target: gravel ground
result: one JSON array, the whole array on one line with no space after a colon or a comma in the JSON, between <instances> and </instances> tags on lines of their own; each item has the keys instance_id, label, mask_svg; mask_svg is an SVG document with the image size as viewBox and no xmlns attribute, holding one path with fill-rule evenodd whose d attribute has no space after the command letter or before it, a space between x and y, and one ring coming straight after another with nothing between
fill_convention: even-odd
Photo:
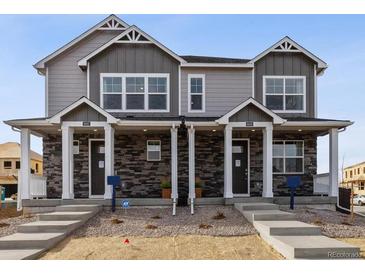
<instances>
[{"instance_id":1,"label":"gravel ground","mask_svg":"<svg viewBox=\"0 0 365 274\"><path fill-rule=\"evenodd\" d=\"M321 227L323 234L329 237L336 238L354 238L365 237L365 217L357 216L355 214L354 223L350 225L350 215L345 214L330 210L320 209L304 208L299 209L291 210L285 210L296 214L298 220L308 223L316 225Z\"/></svg>"},{"instance_id":2,"label":"gravel ground","mask_svg":"<svg viewBox=\"0 0 365 274\"><path fill-rule=\"evenodd\" d=\"M196 207L194 216L190 214L189 208L177 208L176 216L172 216L172 212L171 207L147 208L131 208L124 210L118 210L112 214L109 209L103 211L89 221L80 229L74 233L74 237L111 236L132 236L155 237L185 235L200 235L223 236L236 236L256 234L257 232L249 222L237 211L233 207L223 206L206 206L202 207ZM217 220L212 218L219 212L223 213L225 218ZM112 223L113 218L123 221L122 223ZM199 227L204 225L204 228ZM159 218L152 218L158 216Z\"/></svg>"},{"instance_id":3,"label":"gravel ground","mask_svg":"<svg viewBox=\"0 0 365 274\"><path fill-rule=\"evenodd\" d=\"M17 216L19 217L15 217L3 219L0 220L0 237L6 236L11 234L16 233L17 228L17 225L23 224L31 222L36 221L36 216Z\"/></svg>"}]
</instances>

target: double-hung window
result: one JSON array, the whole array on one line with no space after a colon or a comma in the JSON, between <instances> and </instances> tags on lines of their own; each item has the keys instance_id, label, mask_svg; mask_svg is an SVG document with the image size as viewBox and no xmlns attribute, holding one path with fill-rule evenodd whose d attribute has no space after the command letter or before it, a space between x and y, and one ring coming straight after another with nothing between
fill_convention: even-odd
<instances>
[{"instance_id":1,"label":"double-hung window","mask_svg":"<svg viewBox=\"0 0 365 274\"><path fill-rule=\"evenodd\" d=\"M306 80L305 76L264 76L263 81L264 79L263 89L264 87L264 102L265 106L274 111L279 112L283 112L298 113L305 112L306 89L305 80Z\"/></svg>"},{"instance_id":2,"label":"double-hung window","mask_svg":"<svg viewBox=\"0 0 365 274\"><path fill-rule=\"evenodd\" d=\"M283 141L273 141L273 174L302 174L304 171L304 141Z\"/></svg>"},{"instance_id":3,"label":"double-hung window","mask_svg":"<svg viewBox=\"0 0 365 274\"><path fill-rule=\"evenodd\" d=\"M102 77L102 94L103 106L105 109L112 110L116 110L121 109L122 105L122 81L123 81L122 77L117 77L110 76L106 77Z\"/></svg>"},{"instance_id":4,"label":"double-hung window","mask_svg":"<svg viewBox=\"0 0 365 274\"><path fill-rule=\"evenodd\" d=\"M169 112L169 74L151 74L129 73L101 73L101 106L108 111L121 112Z\"/></svg>"},{"instance_id":5,"label":"double-hung window","mask_svg":"<svg viewBox=\"0 0 365 274\"><path fill-rule=\"evenodd\" d=\"M205 110L205 75L191 74L189 74L188 77L188 111L191 112L204 112Z\"/></svg>"}]
</instances>

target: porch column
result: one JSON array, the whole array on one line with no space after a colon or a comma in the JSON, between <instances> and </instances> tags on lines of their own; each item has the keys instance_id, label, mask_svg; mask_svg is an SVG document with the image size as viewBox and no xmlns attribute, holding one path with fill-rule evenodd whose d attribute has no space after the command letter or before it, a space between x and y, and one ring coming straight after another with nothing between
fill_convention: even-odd
<instances>
[{"instance_id":1,"label":"porch column","mask_svg":"<svg viewBox=\"0 0 365 274\"><path fill-rule=\"evenodd\" d=\"M73 199L74 197L73 177L74 173L73 156L73 140L74 128L68 126L62 125L62 182L62 199Z\"/></svg>"},{"instance_id":2,"label":"porch column","mask_svg":"<svg viewBox=\"0 0 365 274\"><path fill-rule=\"evenodd\" d=\"M195 197L195 128L192 127L188 129L189 143L189 199L194 199Z\"/></svg>"},{"instance_id":3,"label":"porch column","mask_svg":"<svg viewBox=\"0 0 365 274\"><path fill-rule=\"evenodd\" d=\"M20 183L18 186L18 193L20 193L21 199L21 200L30 199L30 168L31 170L30 161L30 130L26 128L22 128L21 131L21 156L20 179Z\"/></svg>"},{"instance_id":4,"label":"porch column","mask_svg":"<svg viewBox=\"0 0 365 274\"><path fill-rule=\"evenodd\" d=\"M271 124L270 126L266 126L263 130L263 188L262 197L273 197L273 186L272 165L272 133L273 129Z\"/></svg>"},{"instance_id":5,"label":"porch column","mask_svg":"<svg viewBox=\"0 0 365 274\"><path fill-rule=\"evenodd\" d=\"M334 128L329 130L329 192L329 196L337 197L338 195L338 128Z\"/></svg>"},{"instance_id":6,"label":"porch column","mask_svg":"<svg viewBox=\"0 0 365 274\"><path fill-rule=\"evenodd\" d=\"M104 127L105 133L105 188L104 199L111 199L112 197L112 186L108 185L107 182L107 176L113 176L114 174L114 129L110 124L106 124Z\"/></svg>"},{"instance_id":7,"label":"porch column","mask_svg":"<svg viewBox=\"0 0 365 274\"><path fill-rule=\"evenodd\" d=\"M178 168L177 161L178 163L177 152L177 144L178 146L177 139L177 127L176 129L174 125L171 129L171 192L171 197L173 200L173 215L175 215L176 205L176 201L178 197Z\"/></svg>"},{"instance_id":8,"label":"porch column","mask_svg":"<svg viewBox=\"0 0 365 274\"><path fill-rule=\"evenodd\" d=\"M228 125L225 126L224 148L224 198L233 198L232 185L232 127Z\"/></svg>"}]
</instances>

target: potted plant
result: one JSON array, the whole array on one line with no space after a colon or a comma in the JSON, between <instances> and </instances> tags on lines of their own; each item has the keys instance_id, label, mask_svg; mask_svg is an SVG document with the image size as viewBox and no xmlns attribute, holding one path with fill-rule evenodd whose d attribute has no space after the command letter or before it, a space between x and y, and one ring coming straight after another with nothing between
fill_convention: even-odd
<instances>
[{"instance_id":1,"label":"potted plant","mask_svg":"<svg viewBox=\"0 0 365 274\"><path fill-rule=\"evenodd\" d=\"M161 179L161 183L160 185L162 189L162 198L166 199L170 199L171 197L171 183L169 179L167 178L163 178Z\"/></svg>"},{"instance_id":2,"label":"potted plant","mask_svg":"<svg viewBox=\"0 0 365 274\"><path fill-rule=\"evenodd\" d=\"M195 194L196 198L201 198L202 196L202 182L200 178L198 177L196 177L195 180Z\"/></svg>"}]
</instances>

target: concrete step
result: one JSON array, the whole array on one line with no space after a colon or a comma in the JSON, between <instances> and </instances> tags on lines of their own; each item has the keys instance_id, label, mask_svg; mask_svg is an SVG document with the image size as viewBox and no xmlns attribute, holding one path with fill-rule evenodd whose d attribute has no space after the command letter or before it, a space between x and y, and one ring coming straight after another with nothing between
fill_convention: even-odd
<instances>
[{"instance_id":1,"label":"concrete step","mask_svg":"<svg viewBox=\"0 0 365 274\"><path fill-rule=\"evenodd\" d=\"M54 212L48 213L38 214L38 220L41 221L63 221L76 220L80 220L84 221L92 217L95 213L96 212L90 211L83 211L85 212L79 211L81 212L75 211L66 211L64 212Z\"/></svg>"},{"instance_id":2,"label":"concrete step","mask_svg":"<svg viewBox=\"0 0 365 274\"><path fill-rule=\"evenodd\" d=\"M102 208L102 206L93 204L92 205L88 205L84 204L86 205L68 205L56 206L55 212L81 212L90 211L97 212L101 210Z\"/></svg>"},{"instance_id":3,"label":"concrete step","mask_svg":"<svg viewBox=\"0 0 365 274\"><path fill-rule=\"evenodd\" d=\"M13 250L0 250L0 260L30 260L38 258L38 257L47 250L44 249L17 249Z\"/></svg>"},{"instance_id":4,"label":"concrete step","mask_svg":"<svg viewBox=\"0 0 365 274\"><path fill-rule=\"evenodd\" d=\"M70 221L38 221L17 226L17 231L20 233L52 233L50 232L56 233L60 232L61 233L66 233L66 234L77 228L83 224L83 222L79 220L74 220Z\"/></svg>"},{"instance_id":5,"label":"concrete step","mask_svg":"<svg viewBox=\"0 0 365 274\"><path fill-rule=\"evenodd\" d=\"M321 231L320 227L313 225L307 224L303 222L290 220L288 221L254 221L254 226L260 234L266 234L272 236L290 236L311 235L321 235Z\"/></svg>"},{"instance_id":6,"label":"concrete step","mask_svg":"<svg viewBox=\"0 0 365 274\"><path fill-rule=\"evenodd\" d=\"M0 249L40 249L49 248L65 238L64 233L16 233L11 235L0 238ZM1 260L3 258L0 256Z\"/></svg>"},{"instance_id":7,"label":"concrete step","mask_svg":"<svg viewBox=\"0 0 365 274\"><path fill-rule=\"evenodd\" d=\"M278 210L279 208L279 206L275 204L269 203L258 202L254 203L235 203L235 207L244 211L259 210Z\"/></svg>"},{"instance_id":8,"label":"concrete step","mask_svg":"<svg viewBox=\"0 0 365 274\"><path fill-rule=\"evenodd\" d=\"M245 217L248 221L252 223L255 221L265 221L292 220L296 220L295 214L278 210L260 210L244 211L240 211Z\"/></svg>"},{"instance_id":9,"label":"concrete step","mask_svg":"<svg viewBox=\"0 0 365 274\"><path fill-rule=\"evenodd\" d=\"M284 256L289 259L345 259L352 258L358 259L356 256L360 254L360 248L339 241L334 239L329 238L325 236L320 236L268 236L263 238L279 252Z\"/></svg>"}]
</instances>

